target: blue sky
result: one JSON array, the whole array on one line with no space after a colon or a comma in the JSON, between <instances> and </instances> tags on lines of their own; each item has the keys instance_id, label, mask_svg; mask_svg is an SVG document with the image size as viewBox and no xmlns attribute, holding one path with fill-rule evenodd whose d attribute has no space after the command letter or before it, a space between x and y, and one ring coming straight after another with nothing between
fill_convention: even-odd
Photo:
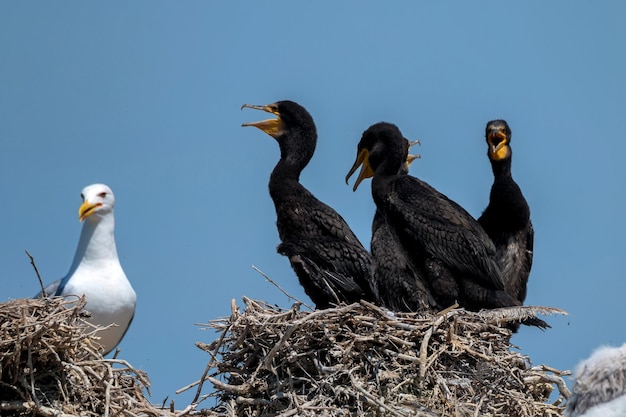
<instances>
[{"instance_id":1,"label":"blue sky","mask_svg":"<svg viewBox=\"0 0 626 417\"><path fill-rule=\"evenodd\" d=\"M626 338L621 320L626 314L624 268L626 149L626 3L618 1L482 2L239 2L146 0L129 2L0 2L0 193L3 201L0 219L0 301L34 295L40 289L24 250L32 252L46 283L62 277L70 266L81 227L77 219L81 188L96 181L108 184L116 194L117 243L121 261L139 297L135 319L121 346L121 356L151 376L154 403L168 396L184 407L194 394L174 395L174 391L198 379L210 357L194 346L195 341L211 342L217 335L194 325L229 314L231 298L241 305L242 295L289 307L289 300L250 267L256 265L289 292L308 302L286 258L275 253L278 242L273 205L267 191L268 176L279 157L276 141L256 129L240 127L242 122L260 120L265 115L239 106L291 99L307 107L318 125L318 151L300 179L318 198L337 209L367 247L374 208L367 182L353 193L343 180L353 161L361 132L379 120L396 123L408 139L420 138L422 157L410 170L478 217L486 205L493 176L485 153L484 126L490 119L505 118L513 129L513 174L529 201L535 230L535 256L526 303L567 309L571 316L546 318L553 328L545 332L525 327L512 340L535 363L570 370L600 344L622 345Z\"/></svg>"}]
</instances>

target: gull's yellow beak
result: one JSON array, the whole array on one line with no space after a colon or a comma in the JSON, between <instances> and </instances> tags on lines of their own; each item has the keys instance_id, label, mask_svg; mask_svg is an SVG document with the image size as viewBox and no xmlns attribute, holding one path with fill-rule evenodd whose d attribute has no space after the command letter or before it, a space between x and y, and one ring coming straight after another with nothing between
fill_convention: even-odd
<instances>
[{"instance_id":1,"label":"gull's yellow beak","mask_svg":"<svg viewBox=\"0 0 626 417\"><path fill-rule=\"evenodd\" d=\"M85 200L79 208L79 221L81 222L85 220L85 219L95 212L96 208L102 206L102 203L91 203L90 204L88 200Z\"/></svg>"}]
</instances>

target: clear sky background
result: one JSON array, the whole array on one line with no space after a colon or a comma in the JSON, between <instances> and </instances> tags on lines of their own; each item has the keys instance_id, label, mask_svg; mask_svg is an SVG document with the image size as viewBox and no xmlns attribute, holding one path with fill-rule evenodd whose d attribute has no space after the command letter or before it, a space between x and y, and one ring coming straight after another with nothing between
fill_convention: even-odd
<instances>
[{"instance_id":1,"label":"clear sky background","mask_svg":"<svg viewBox=\"0 0 626 417\"><path fill-rule=\"evenodd\" d=\"M266 113L240 108L243 103L264 104L288 98L308 108L317 123L319 138L316 154L300 179L308 189L343 215L367 248L374 209L368 180L354 194L344 182L363 129L380 120L396 123L408 139L421 139L421 157L410 170L478 217L487 204L492 177L483 133L487 120L505 118L512 128L513 174L530 204L535 231L535 255L526 303L567 309L569 317L546 317L553 329L522 328L512 341L535 363L570 370L598 345L625 343L625 295L626 173L626 3L575 1L326 2L140 1L127 2L86 2L2 1L0 9L0 301L34 295L40 288L24 249L31 251L46 283L64 276L71 263L81 228L77 218L81 188L96 181L108 184L116 194L116 237L121 262L139 297L134 322L120 346L122 357L149 374L156 404L169 395L182 409L194 392L176 396L173 391L199 379L210 357L194 346L195 341L212 342L218 335L194 325L228 315L232 298L240 305L242 295L289 307L291 302L250 266L255 264L291 294L308 301L286 259L275 252L278 241L273 204L267 190L268 177L280 154L274 140L255 128L242 128L240 123L267 118Z\"/></svg>"}]
</instances>

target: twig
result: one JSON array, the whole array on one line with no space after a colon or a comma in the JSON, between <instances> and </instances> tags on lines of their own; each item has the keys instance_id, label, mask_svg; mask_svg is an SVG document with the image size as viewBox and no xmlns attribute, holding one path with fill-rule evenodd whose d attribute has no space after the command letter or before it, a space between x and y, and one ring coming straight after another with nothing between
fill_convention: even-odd
<instances>
[{"instance_id":1,"label":"twig","mask_svg":"<svg viewBox=\"0 0 626 417\"><path fill-rule=\"evenodd\" d=\"M424 334L420 348L420 379L423 380L426 374L427 366L427 350L430 339L433 333L443 322L447 314L454 310L447 309L437 314L438 318L436 319Z\"/></svg>"},{"instance_id":2,"label":"twig","mask_svg":"<svg viewBox=\"0 0 626 417\"><path fill-rule=\"evenodd\" d=\"M0 402L0 410L5 411L16 411L21 413L37 413L33 415L40 415L44 417L79 417L72 414L67 414L57 410L47 407L35 404L33 401L28 401L24 402L18 401L9 401L5 402Z\"/></svg>"},{"instance_id":3,"label":"twig","mask_svg":"<svg viewBox=\"0 0 626 417\"><path fill-rule=\"evenodd\" d=\"M282 337L280 338L279 342L274 345L270 351L266 356L263 362L265 369L271 370L272 368L271 363L274 357L279 350L296 329L298 326L294 324L289 326Z\"/></svg>"},{"instance_id":4,"label":"twig","mask_svg":"<svg viewBox=\"0 0 626 417\"><path fill-rule=\"evenodd\" d=\"M37 267L35 263L34 258L29 252L28 250L25 250L25 252L29 258L30 262L33 267L35 271L41 287L41 293L43 298L47 298L48 296L45 290L45 285L44 287L43 281Z\"/></svg>"},{"instance_id":5,"label":"twig","mask_svg":"<svg viewBox=\"0 0 626 417\"><path fill-rule=\"evenodd\" d=\"M392 414L393 416L402 417L406 416L406 414L397 411L393 409L386 404L382 402L377 398L363 388L360 383L356 380L352 374L352 370L348 374L350 378L353 387L357 389L366 399L377 406L386 410Z\"/></svg>"},{"instance_id":6,"label":"twig","mask_svg":"<svg viewBox=\"0 0 626 417\"><path fill-rule=\"evenodd\" d=\"M221 390L226 391L240 395L243 395L249 392L250 388L250 385L246 383L239 385L234 385L225 383L215 378L209 376L207 379L217 388Z\"/></svg>"},{"instance_id":7,"label":"twig","mask_svg":"<svg viewBox=\"0 0 626 417\"><path fill-rule=\"evenodd\" d=\"M567 387L563 379L555 375L540 374L542 375L531 376L524 379L524 382L528 384L530 383L547 382L552 383L556 385L560 393L564 398L568 399L571 395L571 391Z\"/></svg>"},{"instance_id":8,"label":"twig","mask_svg":"<svg viewBox=\"0 0 626 417\"><path fill-rule=\"evenodd\" d=\"M210 352L207 352L211 355L211 359L207 365L200 379L199 380L180 389L176 391L176 394L186 391L194 386L198 385L195 396L192 401L192 404L196 404L201 394L202 388L207 375L210 369L215 366L218 360L217 355L219 349L222 345L224 338L232 326L228 326L222 333L219 339L215 345L214 351Z\"/></svg>"},{"instance_id":9,"label":"twig","mask_svg":"<svg viewBox=\"0 0 626 417\"><path fill-rule=\"evenodd\" d=\"M34 373L34 369L32 359L32 351L31 346L29 343L27 350L27 359L28 367L30 370L29 375L30 383L30 387L32 398L37 405L39 405L39 401L36 394L35 390Z\"/></svg>"},{"instance_id":10,"label":"twig","mask_svg":"<svg viewBox=\"0 0 626 417\"><path fill-rule=\"evenodd\" d=\"M196 403L200 397L204 381L206 381L207 374L212 367L212 362L208 363L200 379L199 380L180 389L176 391L176 394L186 391L194 386L198 385L198 388L194 397L192 400L192 403Z\"/></svg>"},{"instance_id":11,"label":"twig","mask_svg":"<svg viewBox=\"0 0 626 417\"><path fill-rule=\"evenodd\" d=\"M296 298L288 293L267 275L254 265L251 265L252 268L264 277L267 281L273 285L286 296L291 300L298 303L302 304L310 310L314 310L314 308Z\"/></svg>"},{"instance_id":12,"label":"twig","mask_svg":"<svg viewBox=\"0 0 626 417\"><path fill-rule=\"evenodd\" d=\"M180 417L188 415L192 412L196 410L196 405L192 403L193 404L188 405L185 409L181 410L179 413L175 414L176 417Z\"/></svg>"},{"instance_id":13,"label":"twig","mask_svg":"<svg viewBox=\"0 0 626 417\"><path fill-rule=\"evenodd\" d=\"M109 377L108 381L104 381L105 389L105 404L104 417L108 417L109 415L110 408L111 404L111 388L113 381L113 377L112 368L108 367L108 375Z\"/></svg>"}]
</instances>

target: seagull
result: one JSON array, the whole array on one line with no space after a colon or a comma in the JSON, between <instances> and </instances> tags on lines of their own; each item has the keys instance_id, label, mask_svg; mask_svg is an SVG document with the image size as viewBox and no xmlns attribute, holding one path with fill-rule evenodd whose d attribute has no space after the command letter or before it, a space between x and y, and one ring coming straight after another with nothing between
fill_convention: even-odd
<instances>
[{"instance_id":1,"label":"seagull","mask_svg":"<svg viewBox=\"0 0 626 417\"><path fill-rule=\"evenodd\" d=\"M92 184L83 189L81 195L83 202L79 209L79 221L84 222L75 256L69 271L65 277L47 286L44 293L49 296L86 296L85 309L91 314L88 323L107 328L96 332L105 355L112 351L122 340L134 317L136 302L136 294L125 274L118 259L114 235L114 210L115 198L111 189L105 184Z\"/></svg>"},{"instance_id":2,"label":"seagull","mask_svg":"<svg viewBox=\"0 0 626 417\"><path fill-rule=\"evenodd\" d=\"M602 346L595 350L593 354L578 365L575 371L575 383L572 394L567 401L567 405L564 415L568 417L622 417L626 415L626 343L620 347L614 347Z\"/></svg>"}]
</instances>

